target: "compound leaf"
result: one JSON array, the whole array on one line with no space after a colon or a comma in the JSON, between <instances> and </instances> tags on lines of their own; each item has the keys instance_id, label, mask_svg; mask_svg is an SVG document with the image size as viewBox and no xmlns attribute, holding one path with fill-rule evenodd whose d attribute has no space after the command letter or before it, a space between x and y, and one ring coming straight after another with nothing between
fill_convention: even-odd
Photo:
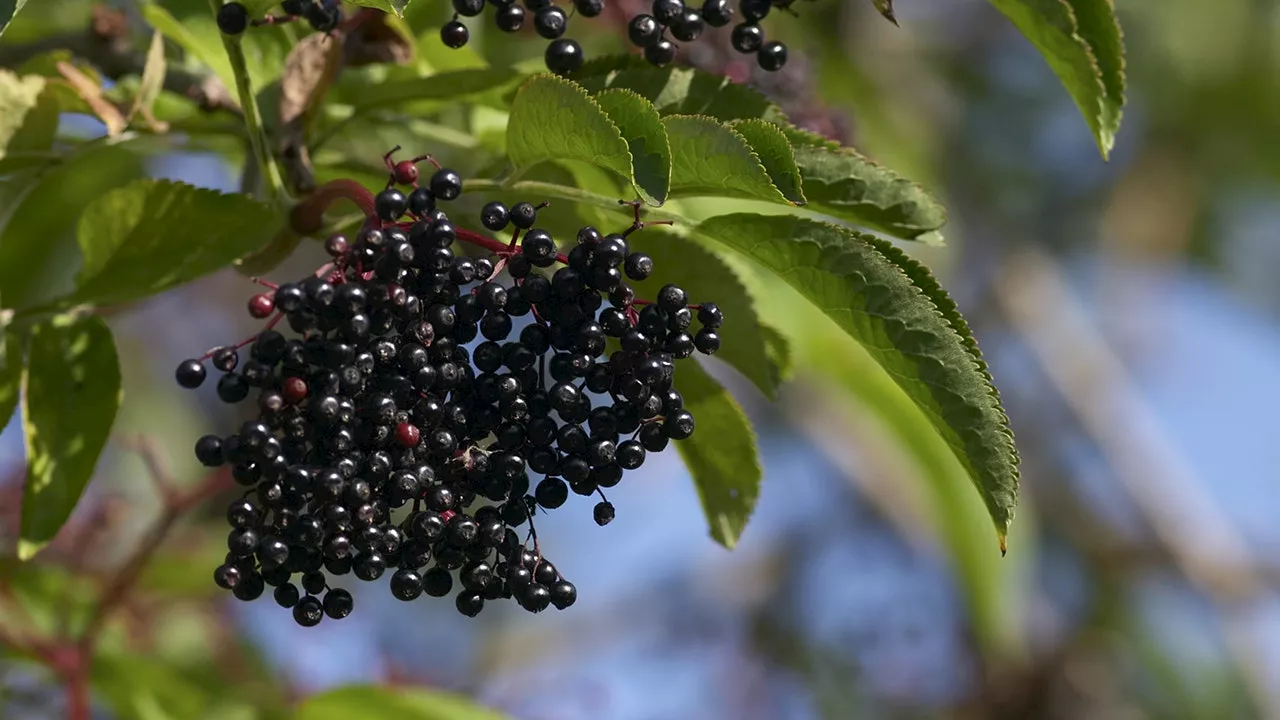
<instances>
[{"instance_id":1,"label":"compound leaf","mask_svg":"<svg viewBox=\"0 0 1280 720\"><path fill-rule=\"evenodd\" d=\"M862 344L928 418L968 473L995 525L1002 549L1013 516L1018 481L1018 461L1007 419L974 342L940 287L920 273L923 269L886 248L883 241L843 228L797 217L738 214L711 218L697 228L698 235L745 256L779 277L824 312L846 333Z\"/></svg>"},{"instance_id":2,"label":"compound leaf","mask_svg":"<svg viewBox=\"0 0 1280 720\"><path fill-rule=\"evenodd\" d=\"M1124 51L1113 0L988 0L1008 17L1039 51L1071 95L1088 123L1103 157L1108 157L1120 125L1124 99Z\"/></svg>"},{"instance_id":3,"label":"compound leaf","mask_svg":"<svg viewBox=\"0 0 1280 720\"><path fill-rule=\"evenodd\" d=\"M754 430L745 413L724 387L695 362L683 363L676 374L675 387L683 396L685 406L695 417L696 429L691 437L674 443L692 476L714 539L728 549L735 546L755 507L762 476Z\"/></svg>"},{"instance_id":4,"label":"compound leaf","mask_svg":"<svg viewBox=\"0 0 1280 720\"><path fill-rule=\"evenodd\" d=\"M84 260L74 297L78 302L97 304L118 303L154 294L225 267L234 260L261 247L273 237L281 222L272 208L241 194L224 194L176 182L143 179L95 198L81 216L77 238Z\"/></svg>"},{"instance_id":5,"label":"compound leaf","mask_svg":"<svg viewBox=\"0 0 1280 720\"><path fill-rule=\"evenodd\" d=\"M28 466L23 495L18 551L20 559L27 560L52 540L72 512L91 477L122 400L120 369L112 334L101 318L60 316L31 330L28 361L23 375L24 396L23 411Z\"/></svg>"}]
</instances>

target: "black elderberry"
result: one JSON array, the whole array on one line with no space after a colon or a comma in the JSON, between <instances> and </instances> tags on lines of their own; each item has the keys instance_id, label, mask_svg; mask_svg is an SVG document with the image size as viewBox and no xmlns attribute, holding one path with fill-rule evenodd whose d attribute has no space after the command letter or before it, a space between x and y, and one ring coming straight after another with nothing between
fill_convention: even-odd
<instances>
[{"instance_id":1,"label":"black elderberry","mask_svg":"<svg viewBox=\"0 0 1280 720\"><path fill-rule=\"evenodd\" d=\"M228 2L218 9L216 20L218 28L227 35L239 35L247 29L249 22L249 14L246 6L238 2Z\"/></svg>"},{"instance_id":2,"label":"black elderberry","mask_svg":"<svg viewBox=\"0 0 1280 720\"><path fill-rule=\"evenodd\" d=\"M593 518L597 525L604 526L612 522L615 516L615 510L613 505L607 501L601 501L594 506L593 513Z\"/></svg>"},{"instance_id":3,"label":"black elderberry","mask_svg":"<svg viewBox=\"0 0 1280 720\"><path fill-rule=\"evenodd\" d=\"M653 0L652 6L652 14L658 23L665 25L670 25L681 17L685 11L685 5L683 0Z\"/></svg>"},{"instance_id":4,"label":"black elderberry","mask_svg":"<svg viewBox=\"0 0 1280 720\"><path fill-rule=\"evenodd\" d=\"M318 625L324 617L324 608L319 598L308 595L298 600L293 607L293 618L301 627L312 627Z\"/></svg>"},{"instance_id":5,"label":"black elderberry","mask_svg":"<svg viewBox=\"0 0 1280 720\"><path fill-rule=\"evenodd\" d=\"M438 567L427 571L422 577L422 582L423 588L426 594L433 597L444 597L452 590L453 582L452 575L446 570Z\"/></svg>"},{"instance_id":6,"label":"black elderberry","mask_svg":"<svg viewBox=\"0 0 1280 720\"><path fill-rule=\"evenodd\" d=\"M214 581L220 587L227 590L232 590L236 588L240 581L242 576L241 572L236 566L223 564L217 567L214 572Z\"/></svg>"},{"instance_id":7,"label":"black elderberry","mask_svg":"<svg viewBox=\"0 0 1280 720\"><path fill-rule=\"evenodd\" d=\"M692 10L688 10L670 24L671 33L678 41L689 42L697 40L703 32L705 25L701 14Z\"/></svg>"},{"instance_id":8,"label":"black elderberry","mask_svg":"<svg viewBox=\"0 0 1280 720\"><path fill-rule=\"evenodd\" d=\"M462 193L462 179L458 173L448 168L442 168L434 173L430 180L430 190L433 196L440 200L450 201L455 199Z\"/></svg>"},{"instance_id":9,"label":"black elderberry","mask_svg":"<svg viewBox=\"0 0 1280 720\"><path fill-rule=\"evenodd\" d=\"M539 35L547 39L552 40L559 38L566 32L568 17L564 10L554 5L549 5L538 10L534 17L534 28Z\"/></svg>"},{"instance_id":10,"label":"black elderberry","mask_svg":"<svg viewBox=\"0 0 1280 720\"><path fill-rule=\"evenodd\" d=\"M483 610L484 602L483 596L479 593L460 593L457 597L455 604L458 611L462 614L468 617L475 617Z\"/></svg>"},{"instance_id":11,"label":"black elderberry","mask_svg":"<svg viewBox=\"0 0 1280 720\"><path fill-rule=\"evenodd\" d=\"M764 42L764 32L760 26L749 22L744 22L734 27L731 37L731 42L734 49L741 53L748 54L759 51Z\"/></svg>"},{"instance_id":12,"label":"black elderberry","mask_svg":"<svg viewBox=\"0 0 1280 720\"><path fill-rule=\"evenodd\" d=\"M447 46L454 49L458 49L465 46L468 42L470 37L469 31L466 25L461 22L456 20L452 20L444 25L440 30L442 42Z\"/></svg>"},{"instance_id":13,"label":"black elderberry","mask_svg":"<svg viewBox=\"0 0 1280 720\"><path fill-rule=\"evenodd\" d=\"M506 205L496 200L485 205L481 211L481 223L488 229L495 232L503 230L509 223L509 212Z\"/></svg>"},{"instance_id":14,"label":"black elderberry","mask_svg":"<svg viewBox=\"0 0 1280 720\"><path fill-rule=\"evenodd\" d=\"M771 72L775 72L779 70L786 64L788 56L788 51L785 45L780 42L770 42L763 45L759 50L757 57L757 61L760 67L765 70Z\"/></svg>"},{"instance_id":15,"label":"black elderberry","mask_svg":"<svg viewBox=\"0 0 1280 720\"><path fill-rule=\"evenodd\" d=\"M198 388L205 380L207 373L201 361L194 359L188 359L179 364L175 372L175 376L176 380L180 386L189 389Z\"/></svg>"},{"instance_id":16,"label":"black elderberry","mask_svg":"<svg viewBox=\"0 0 1280 720\"><path fill-rule=\"evenodd\" d=\"M463 16L471 17L479 15L483 12L485 4L484 0L452 0L452 4L454 11Z\"/></svg>"},{"instance_id":17,"label":"black elderberry","mask_svg":"<svg viewBox=\"0 0 1280 720\"><path fill-rule=\"evenodd\" d=\"M660 37L663 28L652 15L642 14L636 16L629 22L627 31L629 40L638 47L647 47Z\"/></svg>"},{"instance_id":18,"label":"black elderberry","mask_svg":"<svg viewBox=\"0 0 1280 720\"><path fill-rule=\"evenodd\" d=\"M323 599L323 611L329 618L337 620L349 616L354 606L353 598L349 591L339 588L328 590Z\"/></svg>"},{"instance_id":19,"label":"black elderberry","mask_svg":"<svg viewBox=\"0 0 1280 720\"><path fill-rule=\"evenodd\" d=\"M273 597L276 603L284 608L292 608L300 601L301 594L297 587L291 583L285 583L276 587L273 593Z\"/></svg>"},{"instance_id":20,"label":"black elderberry","mask_svg":"<svg viewBox=\"0 0 1280 720\"><path fill-rule=\"evenodd\" d=\"M409 569L401 569L392 575L390 583L391 592L394 597L403 601L412 601L421 595L423 591L423 579L416 571Z\"/></svg>"},{"instance_id":21,"label":"black elderberry","mask_svg":"<svg viewBox=\"0 0 1280 720\"><path fill-rule=\"evenodd\" d=\"M765 18L768 14L773 4L773 0L740 0L739 7L746 21L755 23Z\"/></svg>"},{"instance_id":22,"label":"black elderberry","mask_svg":"<svg viewBox=\"0 0 1280 720\"><path fill-rule=\"evenodd\" d=\"M707 24L716 27L723 27L732 22L734 11L730 0L706 0L702 7L702 17Z\"/></svg>"},{"instance_id":23,"label":"black elderberry","mask_svg":"<svg viewBox=\"0 0 1280 720\"><path fill-rule=\"evenodd\" d=\"M566 74L571 73L581 68L584 61L584 56L582 48L578 42L572 39L560 38L549 44L546 50L544 59L548 69L557 74Z\"/></svg>"},{"instance_id":24,"label":"black elderberry","mask_svg":"<svg viewBox=\"0 0 1280 720\"><path fill-rule=\"evenodd\" d=\"M380 192L375 198L375 211L380 218L386 221L395 221L407 210L408 204L407 198L396 188L390 187Z\"/></svg>"},{"instance_id":25,"label":"black elderberry","mask_svg":"<svg viewBox=\"0 0 1280 720\"><path fill-rule=\"evenodd\" d=\"M550 586L550 601L558 610L562 610L566 609L574 604L577 598L577 591L575 586L571 583L561 580Z\"/></svg>"},{"instance_id":26,"label":"black elderberry","mask_svg":"<svg viewBox=\"0 0 1280 720\"><path fill-rule=\"evenodd\" d=\"M519 31L523 26L525 18L525 9L519 5L515 4L499 7L495 14L495 23L499 30L504 32L513 33Z\"/></svg>"}]
</instances>

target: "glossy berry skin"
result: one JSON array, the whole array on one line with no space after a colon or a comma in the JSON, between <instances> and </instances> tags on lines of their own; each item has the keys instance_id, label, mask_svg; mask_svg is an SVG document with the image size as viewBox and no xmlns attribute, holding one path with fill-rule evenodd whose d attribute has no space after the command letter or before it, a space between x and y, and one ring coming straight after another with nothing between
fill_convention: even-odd
<instances>
[{"instance_id":1,"label":"glossy berry skin","mask_svg":"<svg viewBox=\"0 0 1280 720\"><path fill-rule=\"evenodd\" d=\"M460 21L454 20L447 23L442 27L440 32L442 41L446 46L455 49L463 48L468 42L470 37L469 29Z\"/></svg>"},{"instance_id":2,"label":"glossy berry skin","mask_svg":"<svg viewBox=\"0 0 1280 720\"><path fill-rule=\"evenodd\" d=\"M661 25L670 25L678 20L684 13L686 8L683 0L653 0L652 7L652 15Z\"/></svg>"},{"instance_id":3,"label":"glossy berry skin","mask_svg":"<svg viewBox=\"0 0 1280 720\"><path fill-rule=\"evenodd\" d=\"M518 5L513 4L498 8L494 17L496 27L503 32L513 33L518 31L523 27L526 15L525 9Z\"/></svg>"},{"instance_id":4,"label":"glossy berry skin","mask_svg":"<svg viewBox=\"0 0 1280 720\"><path fill-rule=\"evenodd\" d=\"M323 600L323 609L325 614L332 619L338 620L349 616L354 606L353 598L349 591L339 588L335 588L326 593Z\"/></svg>"},{"instance_id":5,"label":"glossy berry skin","mask_svg":"<svg viewBox=\"0 0 1280 720\"><path fill-rule=\"evenodd\" d=\"M629 40L638 47L647 47L659 38L663 28L653 16L645 14L635 16L629 23L627 31Z\"/></svg>"},{"instance_id":6,"label":"glossy berry skin","mask_svg":"<svg viewBox=\"0 0 1280 720\"><path fill-rule=\"evenodd\" d=\"M740 0L739 7L745 21L753 23L757 23L768 15L772 5L772 0Z\"/></svg>"},{"instance_id":7,"label":"glossy berry skin","mask_svg":"<svg viewBox=\"0 0 1280 720\"><path fill-rule=\"evenodd\" d=\"M457 198L462 192L462 178L457 172L447 168L442 168L434 173L429 184L431 195L440 200L451 201Z\"/></svg>"},{"instance_id":8,"label":"glossy berry skin","mask_svg":"<svg viewBox=\"0 0 1280 720\"><path fill-rule=\"evenodd\" d=\"M502 203L498 201L492 201L484 206L481 211L481 221L485 228L496 233L506 228L510 221L510 214L508 208Z\"/></svg>"},{"instance_id":9,"label":"glossy berry skin","mask_svg":"<svg viewBox=\"0 0 1280 720\"><path fill-rule=\"evenodd\" d=\"M296 623L303 627L313 627L319 624L324 616L324 609L320 600L313 596L308 595L300 599L293 607L293 617Z\"/></svg>"},{"instance_id":10,"label":"glossy berry skin","mask_svg":"<svg viewBox=\"0 0 1280 720\"><path fill-rule=\"evenodd\" d=\"M207 375L207 373L203 365L199 360L189 359L179 364L175 372L175 378L177 382L182 388L193 389L200 387L203 383Z\"/></svg>"},{"instance_id":11,"label":"glossy berry skin","mask_svg":"<svg viewBox=\"0 0 1280 720\"><path fill-rule=\"evenodd\" d=\"M705 24L701 14L696 11L688 10L673 22L669 27L674 38L683 42L691 42L697 40L702 34L705 28Z\"/></svg>"},{"instance_id":12,"label":"glossy berry skin","mask_svg":"<svg viewBox=\"0 0 1280 720\"><path fill-rule=\"evenodd\" d=\"M734 16L734 10L730 0L706 0L703 5L701 14L705 23L714 27L723 27L728 25L732 20Z\"/></svg>"},{"instance_id":13,"label":"glossy berry skin","mask_svg":"<svg viewBox=\"0 0 1280 720\"><path fill-rule=\"evenodd\" d=\"M538 10L534 17L534 29L541 37L551 40L557 39L564 35L567 28L568 17L564 10L557 6L551 5Z\"/></svg>"},{"instance_id":14,"label":"glossy berry skin","mask_svg":"<svg viewBox=\"0 0 1280 720\"><path fill-rule=\"evenodd\" d=\"M223 5L217 12L216 21L221 32L228 35L239 35L247 29L249 22L249 14L246 6L238 2L230 2Z\"/></svg>"},{"instance_id":15,"label":"glossy berry skin","mask_svg":"<svg viewBox=\"0 0 1280 720\"><path fill-rule=\"evenodd\" d=\"M386 221L395 221L407 210L407 198L396 188L387 188L379 193L375 198L375 211L380 218Z\"/></svg>"},{"instance_id":16,"label":"glossy berry skin","mask_svg":"<svg viewBox=\"0 0 1280 720\"><path fill-rule=\"evenodd\" d=\"M580 69L584 61L584 55L581 47L575 40L562 38L549 44L545 53L545 61L548 69L557 74L567 74Z\"/></svg>"},{"instance_id":17,"label":"glossy berry skin","mask_svg":"<svg viewBox=\"0 0 1280 720\"><path fill-rule=\"evenodd\" d=\"M222 448L222 440L217 436L211 435L207 435L200 438L195 445L195 454L200 463L206 467L217 467L222 465L225 460Z\"/></svg>"},{"instance_id":18,"label":"glossy berry skin","mask_svg":"<svg viewBox=\"0 0 1280 720\"><path fill-rule=\"evenodd\" d=\"M731 42L734 49L743 54L749 54L759 51L764 42L764 32L759 25L748 23L743 23L734 27L731 38Z\"/></svg>"},{"instance_id":19,"label":"glossy berry skin","mask_svg":"<svg viewBox=\"0 0 1280 720\"><path fill-rule=\"evenodd\" d=\"M786 47L783 43L774 41L764 44L760 49L757 55L757 61L760 67L765 70L771 72L775 72L782 69L786 64L788 57L788 51Z\"/></svg>"},{"instance_id":20,"label":"glossy berry skin","mask_svg":"<svg viewBox=\"0 0 1280 720\"><path fill-rule=\"evenodd\" d=\"M660 38L645 47L644 54L646 60L655 66L659 67L663 67L669 64L675 60L677 53L677 48L672 42L664 38Z\"/></svg>"},{"instance_id":21,"label":"glossy berry skin","mask_svg":"<svg viewBox=\"0 0 1280 720\"><path fill-rule=\"evenodd\" d=\"M531 228L536 221L537 213L537 209L533 204L526 202L520 202L510 207L509 217L511 224L518 228L523 230Z\"/></svg>"},{"instance_id":22,"label":"glossy berry skin","mask_svg":"<svg viewBox=\"0 0 1280 720\"><path fill-rule=\"evenodd\" d=\"M613 505L607 501L603 501L596 504L593 510L593 518L597 525L604 526L612 522L615 516L615 509Z\"/></svg>"},{"instance_id":23,"label":"glossy berry skin","mask_svg":"<svg viewBox=\"0 0 1280 720\"><path fill-rule=\"evenodd\" d=\"M582 16L590 18L599 16L603 11L605 7L605 0L573 0L573 4L577 13Z\"/></svg>"},{"instance_id":24,"label":"glossy berry skin","mask_svg":"<svg viewBox=\"0 0 1280 720\"><path fill-rule=\"evenodd\" d=\"M473 17L479 15L483 12L485 5L484 0L453 0L452 4L454 11L463 16L468 17Z\"/></svg>"}]
</instances>

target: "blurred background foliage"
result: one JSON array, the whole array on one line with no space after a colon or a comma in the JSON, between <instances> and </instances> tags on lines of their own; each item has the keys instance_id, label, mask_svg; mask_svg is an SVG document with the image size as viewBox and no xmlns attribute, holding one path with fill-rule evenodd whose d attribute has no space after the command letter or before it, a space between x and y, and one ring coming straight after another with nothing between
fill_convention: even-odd
<instances>
[{"instance_id":1,"label":"blurred background foliage","mask_svg":"<svg viewBox=\"0 0 1280 720\"><path fill-rule=\"evenodd\" d=\"M955 463L893 412L896 395L870 381L854 389L859 402L837 401L823 386L869 360L848 344L806 350L830 363L831 374L797 378L778 403L766 403L745 381L725 376L757 423L766 473L760 507L732 555L708 539L694 491L676 457L660 457L617 491L618 521L601 530L583 513L569 513L543 537L582 597L571 612L533 617L496 612L470 622L444 603L401 604L377 587L356 596L363 610L345 621L302 630L268 601L243 606L216 593L208 574L222 554L221 502L209 503L181 521L106 634L95 668L95 706L101 718L274 718L307 695L354 682L443 688L524 720L588 718L1280 718L1280 451L1270 410L1279 401L1280 291L1274 281L1280 226L1280 3L1275 0L1120 0L1129 58L1130 103L1112 160L1104 165L1077 110L1038 55L1006 20L980 0L898 0L896 30L864 2L801 3L799 18L770 18L795 54L781 76L756 76L710 42L690 51L691 62L747 80L777 99L797 122L847 142L936 192L950 209L946 246L906 248L937 271L977 330L1013 420L1024 462L1023 499L1006 558L1000 559L979 504L946 481ZM155 435L180 480L198 481L188 439L232 421L221 405L174 389L169 368L196 349L253 332L241 309L248 282L228 271L113 315L126 392L117 435ZM47 629L83 622L95 592L109 580L161 507L139 459L115 445L71 524L35 564L0 563L0 620ZM144 172L234 191L243 182L236 126L177 103L170 120L178 136L135 140L64 177L51 169L4 231L70 243L70 229L47 220ZM317 175L369 177L386 146L428 147L449 158L502 143L500 114L427 103L413 117L322 118L334 153L316 152ZM359 98L387 77L474 65L540 62L540 44L476 33L472 47L450 54L434 37L447 4L417 0L398 27L417 49L409 66L348 72L334 92ZM8 653L0 662L0 718L60 717L65 711L54 677ZM84 33L88 1L31 2L0 42L0 52L59 33ZM0 439L0 531L13 532L21 480L22 440L12 427ZM182 0L165 5L195 32L210 29L205 0ZM577 34L591 54L623 49L598 22ZM49 267L28 270L34 288L74 274L52 254ZM343 701L366 712L411 717L413 699L380 709L356 694ZM317 248L303 248L278 274L295 275L316 264ZM13 213L19 189L0 185L0 218ZM95 123L64 117L63 133L96 133ZM281 60L265 39L254 46L262 64ZM761 309L786 319L789 307Z\"/></svg>"}]
</instances>

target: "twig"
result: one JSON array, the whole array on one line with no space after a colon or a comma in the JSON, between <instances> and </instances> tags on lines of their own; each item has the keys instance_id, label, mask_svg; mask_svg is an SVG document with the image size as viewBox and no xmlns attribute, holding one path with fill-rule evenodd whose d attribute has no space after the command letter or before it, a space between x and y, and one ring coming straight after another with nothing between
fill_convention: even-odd
<instances>
[{"instance_id":1,"label":"twig","mask_svg":"<svg viewBox=\"0 0 1280 720\"><path fill-rule=\"evenodd\" d=\"M110 615L120 604L134 585L151 557L164 541L177 522L185 513L231 487L229 475L224 470L209 475L195 487L185 492L175 492L166 497L161 516L149 530L103 592L93 608L79 641L79 647L89 655ZM158 487L175 487L172 476L162 474L152 477ZM147 463L150 472L165 472L163 462L153 461Z\"/></svg>"},{"instance_id":2,"label":"twig","mask_svg":"<svg viewBox=\"0 0 1280 720\"><path fill-rule=\"evenodd\" d=\"M130 43L126 19L121 11L100 5L93 8L92 20L87 28L81 32L57 34L34 41L0 48L0 67L16 67L33 58L51 51L67 50L98 68L106 77L116 80L128 76L141 76L147 57ZM171 66L165 74L164 89L192 99L205 111L223 111L239 115L240 109L228 90L216 76L195 74Z\"/></svg>"}]
</instances>

